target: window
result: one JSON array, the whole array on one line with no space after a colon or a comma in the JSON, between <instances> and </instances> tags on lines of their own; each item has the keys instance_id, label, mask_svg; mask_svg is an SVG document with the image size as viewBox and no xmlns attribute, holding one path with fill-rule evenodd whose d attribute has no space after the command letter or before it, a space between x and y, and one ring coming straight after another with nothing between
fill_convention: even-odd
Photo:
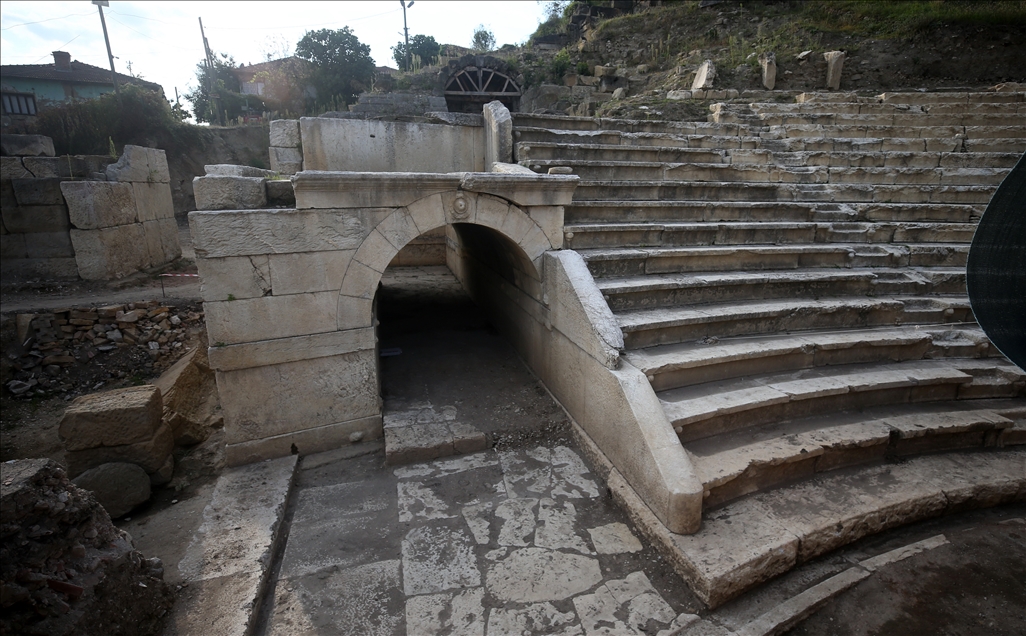
<instances>
[{"instance_id":1,"label":"window","mask_svg":"<svg viewBox=\"0 0 1026 636\"><path fill-rule=\"evenodd\" d=\"M32 93L22 93L4 92L2 95L3 113L6 115L37 115L35 97Z\"/></svg>"}]
</instances>

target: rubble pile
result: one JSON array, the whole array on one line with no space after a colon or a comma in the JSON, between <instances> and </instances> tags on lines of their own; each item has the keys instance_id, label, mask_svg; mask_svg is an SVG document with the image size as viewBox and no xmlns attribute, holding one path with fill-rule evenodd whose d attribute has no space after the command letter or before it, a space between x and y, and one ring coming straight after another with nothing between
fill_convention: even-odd
<instances>
[{"instance_id":1,"label":"rubble pile","mask_svg":"<svg viewBox=\"0 0 1026 636\"><path fill-rule=\"evenodd\" d=\"M98 356L127 351L149 357L151 364L169 364L182 350L183 344L189 335L202 330L203 312L196 307L186 307L180 310L154 301L96 307L82 306L35 314L20 314L15 317L20 351L8 353L12 375L5 385L11 394L26 398L61 393L69 394L73 391L96 390L103 385L104 379L97 385L78 387L70 376L70 367L91 362ZM125 370L109 373L110 378L122 378L126 376Z\"/></svg>"},{"instance_id":2,"label":"rubble pile","mask_svg":"<svg viewBox=\"0 0 1026 636\"><path fill-rule=\"evenodd\" d=\"M72 485L59 465L50 459L12 460L0 465L0 634L43 634L54 636L98 634L147 636L161 633L163 618L173 604L173 594L163 579L163 566L159 559L147 559L134 548L130 535L112 525L109 516L90 493Z\"/></svg>"}]
</instances>

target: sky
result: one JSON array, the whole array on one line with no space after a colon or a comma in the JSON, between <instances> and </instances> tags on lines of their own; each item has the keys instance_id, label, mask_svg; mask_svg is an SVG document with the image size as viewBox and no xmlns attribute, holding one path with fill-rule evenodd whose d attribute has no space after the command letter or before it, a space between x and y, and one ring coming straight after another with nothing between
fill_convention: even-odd
<instances>
[{"instance_id":1,"label":"sky","mask_svg":"<svg viewBox=\"0 0 1026 636\"><path fill-rule=\"evenodd\" d=\"M212 51L232 55L237 63L252 64L289 55L307 30L351 28L361 42L369 45L376 65L396 67L390 48L402 39L403 11L400 1L339 1L219 2L214 1L138 2L111 0L104 10L116 71L161 84L169 100L196 87L196 67L204 56L199 18ZM98 9L87 0L38 2L5 0L0 5L0 58L4 65L53 63L52 51L64 50L75 60L109 69ZM418 34L433 36L438 42L469 47L474 29L481 24L494 33L497 45L525 43L545 14L543 3L532 1L452 1L416 0L406 11L410 36Z\"/></svg>"}]
</instances>

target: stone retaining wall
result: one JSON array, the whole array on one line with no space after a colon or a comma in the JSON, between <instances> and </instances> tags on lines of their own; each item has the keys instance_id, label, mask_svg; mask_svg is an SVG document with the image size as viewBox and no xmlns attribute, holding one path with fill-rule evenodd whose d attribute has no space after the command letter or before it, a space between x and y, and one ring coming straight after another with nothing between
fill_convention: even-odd
<instances>
[{"instance_id":1,"label":"stone retaining wall","mask_svg":"<svg viewBox=\"0 0 1026 636\"><path fill-rule=\"evenodd\" d=\"M122 158L115 163L108 157L96 156L64 157L28 156L2 157L2 224L0 230L3 275L6 280L65 279L107 280L121 278L137 271L162 265L177 259L181 254L169 184L167 161L163 150L126 146Z\"/></svg>"}]
</instances>

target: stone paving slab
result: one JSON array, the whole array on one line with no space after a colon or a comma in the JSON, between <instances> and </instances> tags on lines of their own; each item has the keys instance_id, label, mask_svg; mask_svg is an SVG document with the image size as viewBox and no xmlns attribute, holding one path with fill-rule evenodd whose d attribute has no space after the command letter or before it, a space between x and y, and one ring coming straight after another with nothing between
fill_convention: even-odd
<instances>
[{"instance_id":1,"label":"stone paving slab","mask_svg":"<svg viewBox=\"0 0 1026 636\"><path fill-rule=\"evenodd\" d=\"M604 495L604 489L574 448L558 445L486 451L386 469L383 454L321 462L314 455L305 459L294 497L291 526L279 576L270 595L264 633L275 636L306 634L440 635L557 634L572 636L607 634L667 636L696 619L697 600L660 563L653 549L644 547L634 529ZM360 461L361 471L349 468Z\"/></svg>"}]
</instances>

